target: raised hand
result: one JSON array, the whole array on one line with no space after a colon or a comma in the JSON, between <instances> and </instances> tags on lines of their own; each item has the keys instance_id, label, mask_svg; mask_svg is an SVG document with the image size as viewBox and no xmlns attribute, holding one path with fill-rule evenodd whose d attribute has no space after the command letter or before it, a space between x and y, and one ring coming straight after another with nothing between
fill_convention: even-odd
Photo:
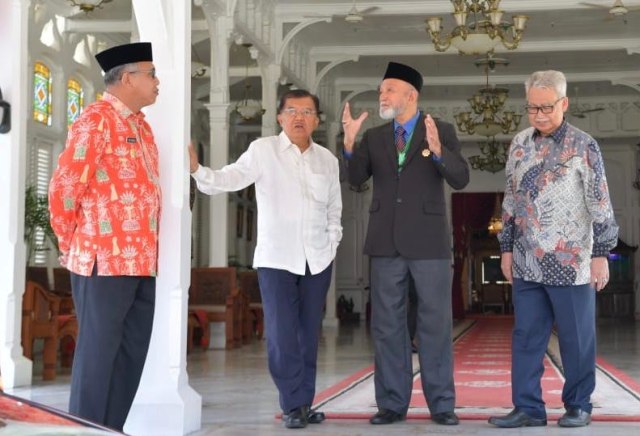
<instances>
[{"instance_id":1,"label":"raised hand","mask_svg":"<svg viewBox=\"0 0 640 436\"><path fill-rule=\"evenodd\" d=\"M350 111L350 106L347 101L343 110L342 117L342 122L344 133L344 148L347 153L351 153L355 143L355 139L364 121L368 116L368 112L364 111L357 119L353 118Z\"/></svg>"},{"instance_id":2,"label":"raised hand","mask_svg":"<svg viewBox=\"0 0 640 436\"><path fill-rule=\"evenodd\" d=\"M442 150L442 146L439 137L437 128L435 122L431 116L428 113L425 117L426 139L428 149L432 152L438 157L441 157Z\"/></svg>"}]
</instances>

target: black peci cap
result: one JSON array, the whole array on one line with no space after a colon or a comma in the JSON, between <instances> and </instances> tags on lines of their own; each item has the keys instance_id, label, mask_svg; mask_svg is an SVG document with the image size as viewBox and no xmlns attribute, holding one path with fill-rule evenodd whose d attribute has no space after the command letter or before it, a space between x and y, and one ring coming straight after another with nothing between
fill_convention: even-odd
<instances>
[{"instance_id":1,"label":"black peci cap","mask_svg":"<svg viewBox=\"0 0 640 436\"><path fill-rule=\"evenodd\" d=\"M95 57L103 71L107 72L113 68L121 65L138 62L149 61L153 61L151 42L136 42L112 47L95 55Z\"/></svg>"},{"instance_id":2,"label":"black peci cap","mask_svg":"<svg viewBox=\"0 0 640 436\"><path fill-rule=\"evenodd\" d=\"M417 91L420 92L423 85L423 79L421 74L413 68L406 65L394 62L389 62L383 80L392 78L401 80L406 82L414 86Z\"/></svg>"}]
</instances>

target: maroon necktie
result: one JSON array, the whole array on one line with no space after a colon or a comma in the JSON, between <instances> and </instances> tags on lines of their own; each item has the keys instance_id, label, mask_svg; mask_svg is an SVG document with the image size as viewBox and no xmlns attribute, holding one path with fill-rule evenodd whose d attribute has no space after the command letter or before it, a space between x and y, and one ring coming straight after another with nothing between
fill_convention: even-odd
<instances>
[{"instance_id":1,"label":"maroon necktie","mask_svg":"<svg viewBox=\"0 0 640 436\"><path fill-rule=\"evenodd\" d=\"M401 153L404 149L406 145L406 142L404 136L405 130L402 126L398 126L395 131L395 145L398 152Z\"/></svg>"}]
</instances>

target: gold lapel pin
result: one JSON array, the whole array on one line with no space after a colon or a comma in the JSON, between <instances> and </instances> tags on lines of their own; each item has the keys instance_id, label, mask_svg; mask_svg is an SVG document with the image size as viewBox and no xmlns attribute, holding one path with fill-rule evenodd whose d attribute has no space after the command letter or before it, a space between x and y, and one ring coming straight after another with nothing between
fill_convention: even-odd
<instances>
[{"instance_id":1,"label":"gold lapel pin","mask_svg":"<svg viewBox=\"0 0 640 436\"><path fill-rule=\"evenodd\" d=\"M424 148L421 153L424 158L429 157L431 155L431 151L427 148Z\"/></svg>"}]
</instances>

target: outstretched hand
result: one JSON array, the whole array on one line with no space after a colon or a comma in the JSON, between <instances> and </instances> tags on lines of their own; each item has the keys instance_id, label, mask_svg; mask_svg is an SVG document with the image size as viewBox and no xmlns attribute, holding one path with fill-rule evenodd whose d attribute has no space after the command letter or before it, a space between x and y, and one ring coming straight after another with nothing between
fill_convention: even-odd
<instances>
[{"instance_id":1,"label":"outstretched hand","mask_svg":"<svg viewBox=\"0 0 640 436\"><path fill-rule=\"evenodd\" d=\"M355 139L364 121L368 116L367 110L360 114L358 118L354 119L351 114L349 102L347 102L343 110L342 117L342 122L344 133L344 148L347 153L351 153L355 143Z\"/></svg>"},{"instance_id":2,"label":"outstretched hand","mask_svg":"<svg viewBox=\"0 0 640 436\"><path fill-rule=\"evenodd\" d=\"M196 152L193 146L193 143L190 141L188 145L188 149L190 161L190 172L193 173L197 170L199 166L197 153Z\"/></svg>"}]
</instances>

